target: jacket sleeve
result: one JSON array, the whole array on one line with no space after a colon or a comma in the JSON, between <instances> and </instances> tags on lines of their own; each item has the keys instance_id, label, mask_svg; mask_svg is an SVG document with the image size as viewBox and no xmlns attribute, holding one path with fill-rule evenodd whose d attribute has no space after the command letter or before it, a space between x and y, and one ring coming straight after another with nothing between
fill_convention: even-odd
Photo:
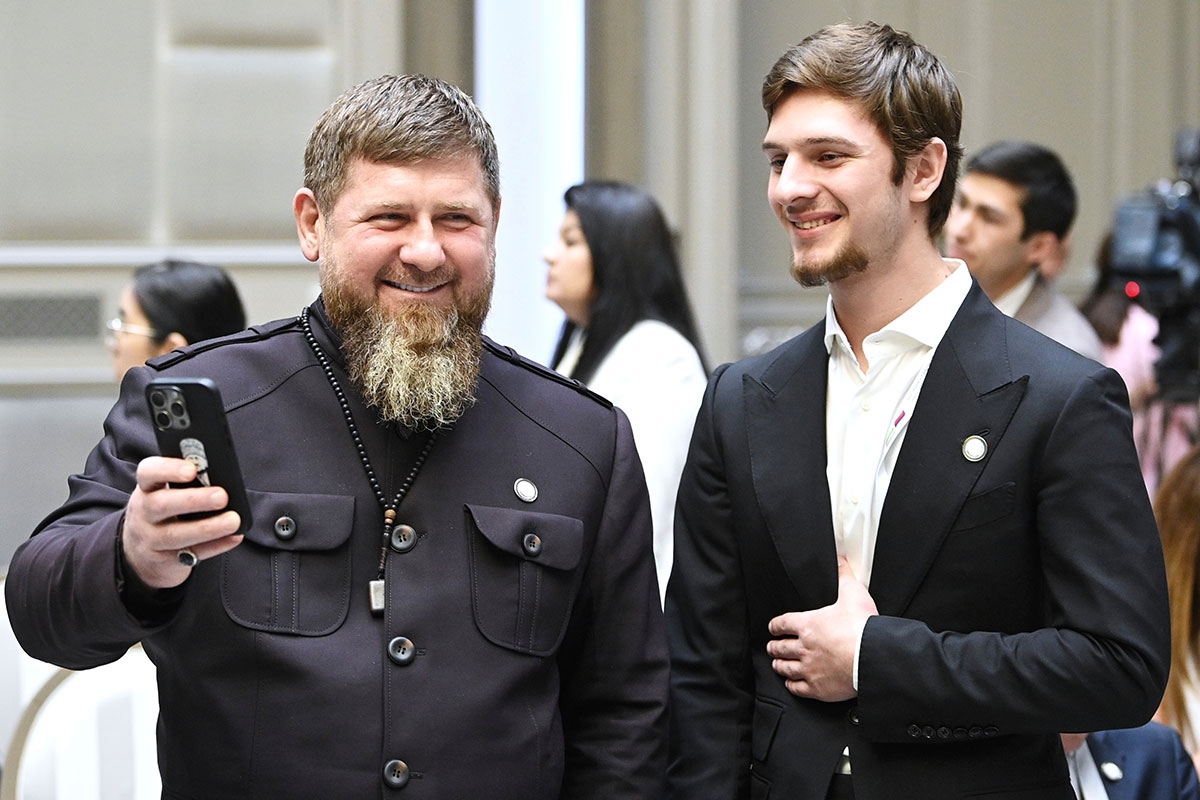
<instances>
[{"instance_id":1,"label":"jacket sleeve","mask_svg":"<svg viewBox=\"0 0 1200 800\"><path fill-rule=\"evenodd\" d=\"M1041 415L1045 424L1005 434L1019 441L998 443L1033 453L1028 462L995 479L1030 485L1016 490L1032 507L1011 511L1013 521L997 520L989 536L1035 536L1037 563L1029 574L1012 576L1014 598L1039 598L1038 624L1005 632L991 628L936 631L919 619L879 616L869 619L861 641L859 668L859 710L863 733L876 741L955 741L963 731L968 737L1056 731L1091 731L1138 726L1153 715L1165 686L1169 653L1169 622L1163 560L1154 517L1140 475L1130 433L1130 419L1124 386L1112 370L1097 370L1076 382L1063 400L1016 412ZM978 528L950 534L969 537L982 537ZM1035 441L1031 431L1047 431L1045 441ZM1006 566L995 562L974 567L995 570ZM937 593L937 586L923 586L921 592ZM983 606L1003 600L987 597Z\"/></svg>"},{"instance_id":2,"label":"jacket sleeve","mask_svg":"<svg viewBox=\"0 0 1200 800\"><path fill-rule=\"evenodd\" d=\"M665 597L672 659L671 698L671 756L668 797L680 800L748 797L753 686L743 578L726 476L715 424L718 387L727 367L715 371L702 402L678 493L675 529L675 568Z\"/></svg>"},{"instance_id":3,"label":"jacket sleeve","mask_svg":"<svg viewBox=\"0 0 1200 800\"><path fill-rule=\"evenodd\" d=\"M614 409L616 428L614 464L601 523L559 661L562 672L561 706L567 759L562 798L610 798L656 800L662 797L666 760L667 704L669 663L651 545L652 533L648 496L629 422L624 413Z\"/></svg>"},{"instance_id":4,"label":"jacket sleeve","mask_svg":"<svg viewBox=\"0 0 1200 800\"><path fill-rule=\"evenodd\" d=\"M105 436L89 456L83 473L69 477L69 497L65 504L41 522L31 538L19 546L11 561L5 585L6 601L12 627L23 648L33 657L75 670L112 662L150 631L123 605L119 583L118 542L125 506L135 483L136 463L153 453L153 437L141 396L141 375L132 375L124 382L122 396L105 421Z\"/></svg>"}]
</instances>

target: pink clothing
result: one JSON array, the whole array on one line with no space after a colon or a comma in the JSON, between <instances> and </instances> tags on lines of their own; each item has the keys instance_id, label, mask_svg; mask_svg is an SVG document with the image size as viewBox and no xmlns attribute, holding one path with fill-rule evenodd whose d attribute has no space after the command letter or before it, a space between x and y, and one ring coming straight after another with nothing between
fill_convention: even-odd
<instances>
[{"instance_id":1,"label":"pink clothing","mask_svg":"<svg viewBox=\"0 0 1200 800\"><path fill-rule=\"evenodd\" d=\"M1138 304L1129 306L1116 346L1104 345L1104 361L1121 375L1129 392L1134 415L1133 426L1134 439L1147 489L1152 497L1162 476L1189 450L1200 416L1196 405L1175 405L1171 408L1168 421L1164 425L1164 404L1156 398L1154 366L1160 355L1159 349L1152 341L1158 333L1158 320Z\"/></svg>"}]
</instances>

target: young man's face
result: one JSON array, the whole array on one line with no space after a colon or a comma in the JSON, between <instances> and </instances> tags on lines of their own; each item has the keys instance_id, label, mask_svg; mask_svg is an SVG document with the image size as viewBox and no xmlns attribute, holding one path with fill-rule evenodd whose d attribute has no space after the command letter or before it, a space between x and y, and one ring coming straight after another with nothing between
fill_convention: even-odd
<instances>
[{"instance_id":1,"label":"young man's face","mask_svg":"<svg viewBox=\"0 0 1200 800\"><path fill-rule=\"evenodd\" d=\"M962 259L988 296L994 301L1021 281L1034 266L1031 240L1023 240L1024 219L1021 209L1022 193L1017 187L997 177L979 173L968 173L962 177L945 229L946 253L949 257Z\"/></svg>"},{"instance_id":2,"label":"young man's face","mask_svg":"<svg viewBox=\"0 0 1200 800\"><path fill-rule=\"evenodd\" d=\"M911 211L902 185L897 187L892 178L894 158L891 148L859 104L821 91L799 90L782 101L774 111L762 146L770 165L768 196L772 209L787 231L793 252L792 275L803 285L821 285L864 272L874 263L884 261L895 252L905 234Z\"/></svg>"}]
</instances>

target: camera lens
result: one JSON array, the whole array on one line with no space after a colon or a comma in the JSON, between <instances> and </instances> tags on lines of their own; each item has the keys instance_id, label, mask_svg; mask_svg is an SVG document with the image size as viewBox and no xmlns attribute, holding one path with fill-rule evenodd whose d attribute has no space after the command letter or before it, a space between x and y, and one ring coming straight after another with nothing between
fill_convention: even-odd
<instances>
[{"instance_id":1,"label":"camera lens","mask_svg":"<svg viewBox=\"0 0 1200 800\"><path fill-rule=\"evenodd\" d=\"M170 415L164 411L160 411L155 414L155 422L160 429L166 429L170 427L171 420Z\"/></svg>"},{"instance_id":2,"label":"camera lens","mask_svg":"<svg viewBox=\"0 0 1200 800\"><path fill-rule=\"evenodd\" d=\"M184 404L180 401L176 401L171 404L170 409L171 414L176 417L182 417L186 414Z\"/></svg>"},{"instance_id":3,"label":"camera lens","mask_svg":"<svg viewBox=\"0 0 1200 800\"><path fill-rule=\"evenodd\" d=\"M159 408L165 406L166 402L165 394L159 390L154 390L150 396L150 402L154 407Z\"/></svg>"}]
</instances>

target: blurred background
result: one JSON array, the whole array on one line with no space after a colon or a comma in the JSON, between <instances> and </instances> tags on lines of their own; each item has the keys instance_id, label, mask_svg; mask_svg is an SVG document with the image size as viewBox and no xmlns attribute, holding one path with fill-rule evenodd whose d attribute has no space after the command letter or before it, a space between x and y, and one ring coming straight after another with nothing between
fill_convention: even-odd
<instances>
[{"instance_id":1,"label":"blurred background","mask_svg":"<svg viewBox=\"0 0 1200 800\"><path fill-rule=\"evenodd\" d=\"M543 295L545 268L539 253L558 231L564 188L586 177L619 179L643 185L659 199L676 233L707 352L716 363L765 349L820 318L825 293L796 287L788 276L789 245L767 207L760 81L780 52L827 22L872 19L910 32L951 68L964 95L966 154L998 138L1028 138L1057 150L1073 173L1081 198L1070 265L1058 285L1075 301L1093 281L1092 256L1120 198L1175 174L1173 143L1177 128L1200 125L1200 4L1193 0L611 0L117 0L106 2L0 0L0 510L0 573L16 545L66 496L66 475L81 470L116 393L103 330L134 267L166 257L208 261L226 267L239 286L251 324L295 314L317 294L316 271L298 252L290 209L309 129L323 108L346 86L384 72L424 72L453 81L474 95L493 125L500 145L503 195L496 298L486 332L535 360L548 361L562 315Z\"/></svg>"}]
</instances>

